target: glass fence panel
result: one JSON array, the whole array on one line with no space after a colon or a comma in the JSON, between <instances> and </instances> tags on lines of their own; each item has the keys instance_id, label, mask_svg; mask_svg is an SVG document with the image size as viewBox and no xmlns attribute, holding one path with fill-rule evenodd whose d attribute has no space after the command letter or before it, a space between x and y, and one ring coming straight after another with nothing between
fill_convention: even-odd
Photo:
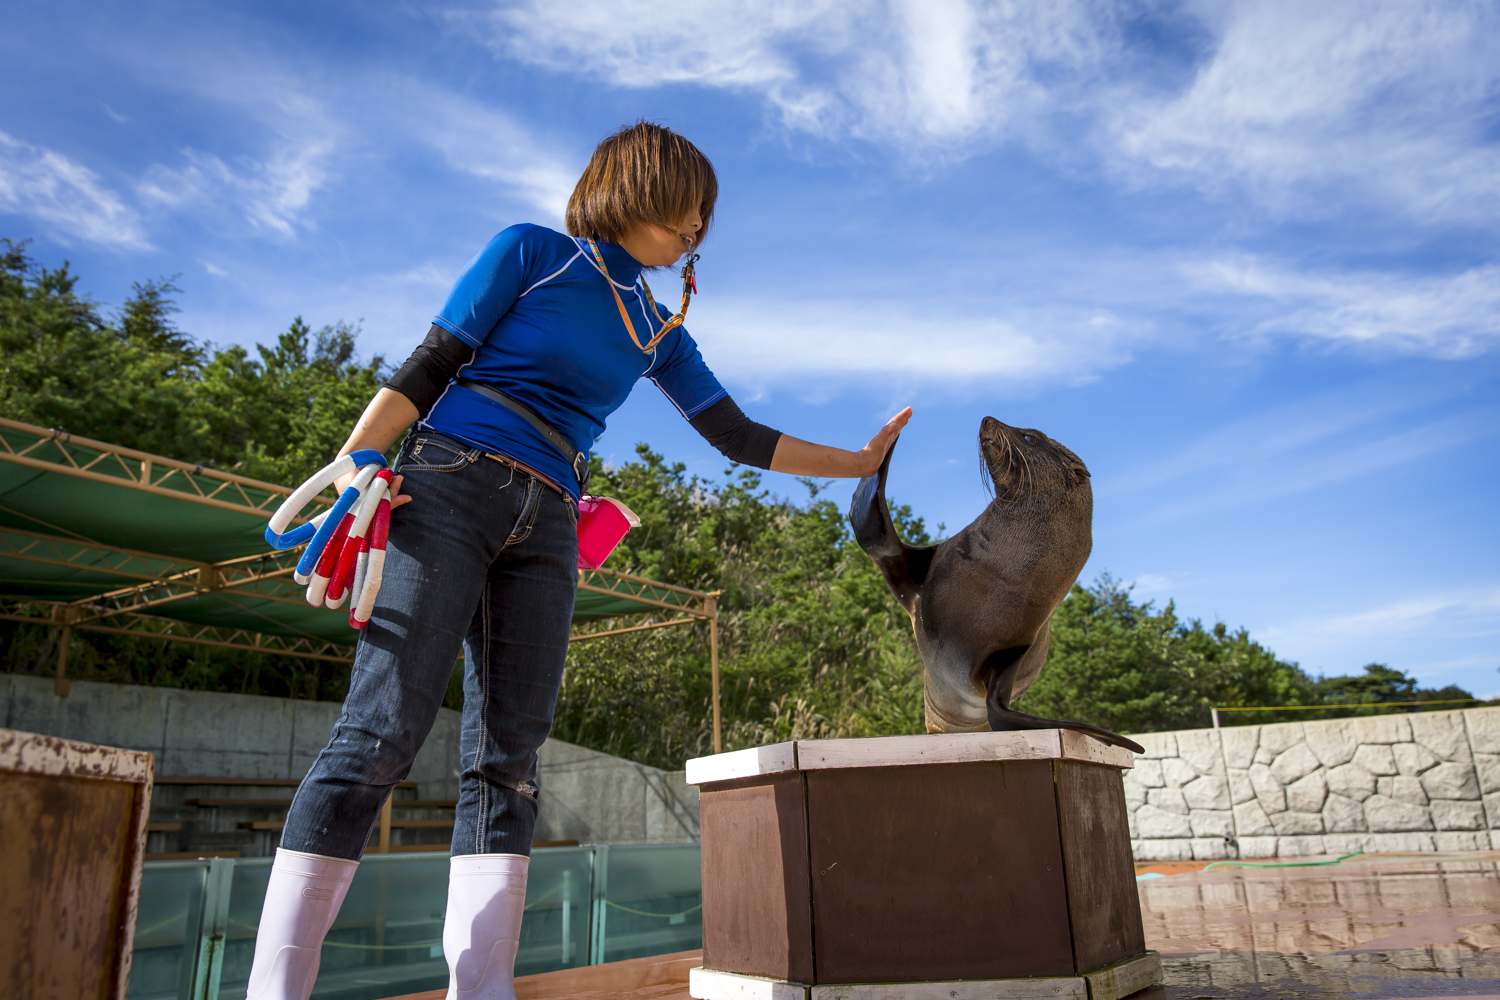
<instances>
[{"instance_id":1,"label":"glass fence panel","mask_svg":"<svg viewBox=\"0 0 1500 1000\"><path fill-rule=\"evenodd\" d=\"M702 947L700 853L696 844L536 849L533 853L516 973L522 975ZM193 999L195 974L205 1000L242 1000L246 996L256 934L271 869L271 858L212 862L152 862L144 871L128 1000ZM445 987L448 978L441 943L448 877L447 853L365 856L322 951L314 1000L369 1000ZM224 928L224 940L210 947L214 927Z\"/></svg>"},{"instance_id":2,"label":"glass fence panel","mask_svg":"<svg viewBox=\"0 0 1500 1000\"><path fill-rule=\"evenodd\" d=\"M448 975L441 942L448 878L448 856L446 852L366 856L356 873L335 923L325 939L320 958L319 975L312 995L315 1000L371 1000L446 987ZM236 865L229 905L229 928L218 995L221 1000L242 1000L246 994L256 932L270 871L269 859L257 859Z\"/></svg>"},{"instance_id":3,"label":"glass fence panel","mask_svg":"<svg viewBox=\"0 0 1500 1000\"><path fill-rule=\"evenodd\" d=\"M356 873L338 917L323 944L319 976L312 995L317 1000L370 1000L447 987L448 973L442 950L442 932L448 885L449 857L447 851L367 856Z\"/></svg>"},{"instance_id":4,"label":"glass fence panel","mask_svg":"<svg viewBox=\"0 0 1500 1000\"><path fill-rule=\"evenodd\" d=\"M701 852L698 844L609 846L607 850L607 870L602 897L596 901L595 918L599 923L595 961L608 962L702 948Z\"/></svg>"},{"instance_id":5,"label":"glass fence panel","mask_svg":"<svg viewBox=\"0 0 1500 1000\"><path fill-rule=\"evenodd\" d=\"M199 930L209 866L207 862L195 861L151 862L143 868L127 999L132 1000L191 1000L194 964L199 945Z\"/></svg>"},{"instance_id":6,"label":"glass fence panel","mask_svg":"<svg viewBox=\"0 0 1500 1000\"><path fill-rule=\"evenodd\" d=\"M245 1000L256 935L272 863L271 857L236 860L230 879L230 894L227 903L227 921L225 938L219 960L219 992L213 995L226 1000Z\"/></svg>"},{"instance_id":7,"label":"glass fence panel","mask_svg":"<svg viewBox=\"0 0 1500 1000\"><path fill-rule=\"evenodd\" d=\"M526 975L589 964L591 935L591 884L595 852L590 848L547 848L532 850L520 946L516 966L516 975Z\"/></svg>"}]
</instances>

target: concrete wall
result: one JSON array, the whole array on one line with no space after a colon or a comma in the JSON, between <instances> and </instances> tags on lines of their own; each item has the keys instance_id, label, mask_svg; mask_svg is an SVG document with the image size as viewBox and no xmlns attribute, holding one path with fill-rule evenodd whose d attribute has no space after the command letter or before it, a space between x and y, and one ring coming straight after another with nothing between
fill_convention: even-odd
<instances>
[{"instance_id":1,"label":"concrete wall","mask_svg":"<svg viewBox=\"0 0 1500 1000\"><path fill-rule=\"evenodd\" d=\"M1124 777L1133 846L1137 860L1253 858L1367 851L1500 850L1500 708L1479 709L1147 734L1134 737L1148 751Z\"/></svg>"},{"instance_id":2,"label":"concrete wall","mask_svg":"<svg viewBox=\"0 0 1500 1000\"><path fill-rule=\"evenodd\" d=\"M267 697L73 681L69 697L57 698L50 678L0 673L0 727L155 753L157 775L301 779L327 741L341 710L339 704ZM684 772L668 772L549 738L540 753L538 780L542 793L537 840L577 840L583 843L666 843L698 840L697 789L685 785ZM443 708L410 773L421 799L455 799L458 794L460 715Z\"/></svg>"}]
</instances>

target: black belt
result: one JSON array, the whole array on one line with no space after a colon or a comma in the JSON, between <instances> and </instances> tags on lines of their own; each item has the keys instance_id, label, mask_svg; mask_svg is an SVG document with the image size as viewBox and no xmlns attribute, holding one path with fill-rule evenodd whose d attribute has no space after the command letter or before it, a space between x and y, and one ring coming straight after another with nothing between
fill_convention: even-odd
<instances>
[{"instance_id":1,"label":"black belt","mask_svg":"<svg viewBox=\"0 0 1500 1000\"><path fill-rule=\"evenodd\" d=\"M574 448L566 439L524 404L489 384L466 378L456 378L455 383L506 407L523 418L561 453L572 469L582 490L589 478L590 471L588 455Z\"/></svg>"}]
</instances>

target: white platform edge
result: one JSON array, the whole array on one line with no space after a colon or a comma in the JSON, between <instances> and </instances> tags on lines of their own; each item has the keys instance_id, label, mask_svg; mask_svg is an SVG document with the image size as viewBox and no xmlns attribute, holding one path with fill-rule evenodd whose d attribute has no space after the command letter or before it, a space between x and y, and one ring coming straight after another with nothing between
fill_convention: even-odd
<instances>
[{"instance_id":1,"label":"white platform edge","mask_svg":"<svg viewBox=\"0 0 1500 1000\"><path fill-rule=\"evenodd\" d=\"M697 967L690 970L689 995L696 1000L807 1000L809 986L790 982L710 970Z\"/></svg>"},{"instance_id":2,"label":"white platform edge","mask_svg":"<svg viewBox=\"0 0 1500 1000\"><path fill-rule=\"evenodd\" d=\"M801 740L689 760L686 765L688 785L696 785L787 771L1018 760L1069 759L1125 769L1134 767L1134 755L1127 749L1110 745L1073 730L1046 729L1025 731L936 734L821 740Z\"/></svg>"},{"instance_id":3,"label":"white platform edge","mask_svg":"<svg viewBox=\"0 0 1500 1000\"><path fill-rule=\"evenodd\" d=\"M686 766L686 784L695 785L797 770L796 743L790 741L768 746L741 750L687 760Z\"/></svg>"},{"instance_id":4,"label":"white platform edge","mask_svg":"<svg viewBox=\"0 0 1500 1000\"><path fill-rule=\"evenodd\" d=\"M1151 951L1077 977L1047 977L1019 979L853 984L814 986L698 968L690 970L690 996L698 1000L1120 1000L1162 980L1162 965L1159 953Z\"/></svg>"},{"instance_id":5,"label":"white platform edge","mask_svg":"<svg viewBox=\"0 0 1500 1000\"><path fill-rule=\"evenodd\" d=\"M1027 979L813 986L810 991L810 1000L1090 1000L1087 980L1081 977L1043 977Z\"/></svg>"},{"instance_id":6,"label":"white platform edge","mask_svg":"<svg viewBox=\"0 0 1500 1000\"><path fill-rule=\"evenodd\" d=\"M972 981L855 984L814 986L704 969L700 967L690 971L689 994L696 1000L1090 1000L1088 981L1083 977L1057 977Z\"/></svg>"}]
</instances>

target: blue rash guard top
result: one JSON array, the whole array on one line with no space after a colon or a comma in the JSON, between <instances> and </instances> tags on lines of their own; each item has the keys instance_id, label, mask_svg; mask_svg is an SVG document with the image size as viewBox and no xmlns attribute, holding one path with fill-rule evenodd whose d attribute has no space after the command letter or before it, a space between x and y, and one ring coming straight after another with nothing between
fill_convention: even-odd
<instances>
[{"instance_id":1,"label":"blue rash guard top","mask_svg":"<svg viewBox=\"0 0 1500 1000\"><path fill-rule=\"evenodd\" d=\"M471 361L460 369L458 376L488 383L525 404L585 455L640 377L649 377L686 418L692 418L728 394L703 361L695 342L680 324L649 353L642 352L630 337L604 275L584 241L535 225L522 223L500 232L469 261L433 322L476 350ZM449 385L418 427L437 431L488 452L503 454L537 470L578 498L578 480L561 453L515 412L457 383ZM618 244L597 242L609 272L642 343L647 343L671 316L659 306L653 311L640 290L642 266Z\"/></svg>"}]
</instances>

